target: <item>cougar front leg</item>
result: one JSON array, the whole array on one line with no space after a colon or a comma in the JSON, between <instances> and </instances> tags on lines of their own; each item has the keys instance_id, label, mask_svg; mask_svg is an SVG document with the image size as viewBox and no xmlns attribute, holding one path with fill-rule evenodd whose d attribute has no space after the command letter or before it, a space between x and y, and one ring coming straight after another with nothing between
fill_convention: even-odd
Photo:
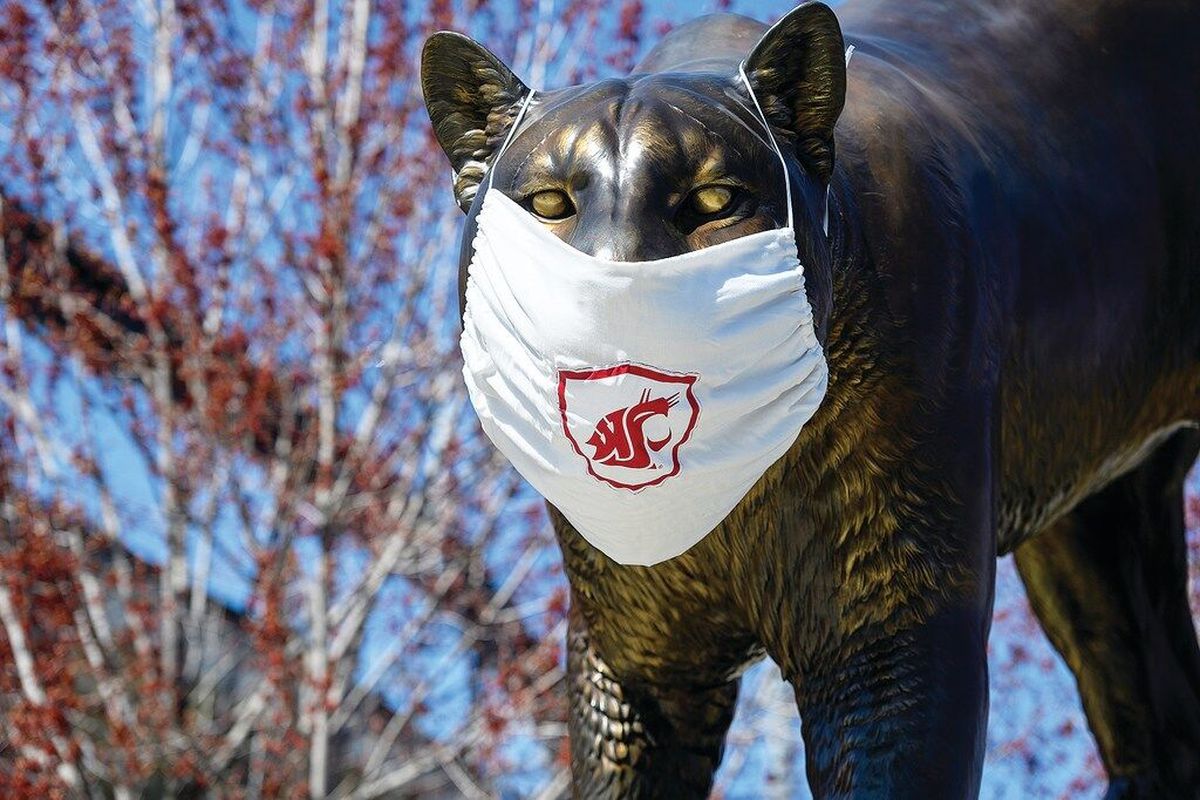
<instances>
[{"instance_id":1,"label":"cougar front leg","mask_svg":"<svg viewBox=\"0 0 1200 800\"><path fill-rule=\"evenodd\" d=\"M673 678L669 685L654 685L644 679L617 676L590 643L582 610L573 602L569 619L568 668L569 720L574 796L585 800L625 798L706 798L722 754L725 735L732 719L738 690L737 680L714 686L688 685Z\"/></svg>"},{"instance_id":2,"label":"cougar front leg","mask_svg":"<svg viewBox=\"0 0 1200 800\"><path fill-rule=\"evenodd\" d=\"M806 748L807 770L814 797L824 800L866 800L878 798L893 800L967 800L978 796L984 750L988 699L986 648L987 621L981 609L956 608L945 611L913 630L863 637L853 648L831 658L820 673L812 675L797 692Z\"/></svg>"},{"instance_id":3,"label":"cougar front leg","mask_svg":"<svg viewBox=\"0 0 1200 800\"><path fill-rule=\"evenodd\" d=\"M947 446L931 453L918 452L886 474L895 476L902 491L873 507L877 510L854 517L823 553L814 545L808 561L819 560L819 584L807 595L807 618L817 634L767 643L795 687L806 746L806 765L812 793L820 800L967 800L978 796L984 753L988 699L986 645L992 610L995 552L987 449ZM943 464L953 478L937 484L922 479L927 472L904 473L905 465ZM845 508L872 507L858 502Z\"/></svg>"}]
</instances>

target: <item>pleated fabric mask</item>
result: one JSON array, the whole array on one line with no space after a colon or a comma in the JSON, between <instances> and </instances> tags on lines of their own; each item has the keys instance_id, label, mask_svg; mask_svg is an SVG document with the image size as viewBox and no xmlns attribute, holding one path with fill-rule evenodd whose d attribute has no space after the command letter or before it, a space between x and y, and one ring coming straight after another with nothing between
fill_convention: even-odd
<instances>
[{"instance_id":1,"label":"pleated fabric mask","mask_svg":"<svg viewBox=\"0 0 1200 800\"><path fill-rule=\"evenodd\" d=\"M770 466L785 454L826 395L828 373L804 287L804 270L798 259L786 165L743 69L741 75L783 168L789 225L668 258L637 262L613 261L585 254L558 238L530 213L487 182L468 272L462 348L467 389L485 432L521 475L591 544L620 564L653 565L683 553L716 528ZM534 94L529 94L493 164L511 141Z\"/></svg>"}]
</instances>

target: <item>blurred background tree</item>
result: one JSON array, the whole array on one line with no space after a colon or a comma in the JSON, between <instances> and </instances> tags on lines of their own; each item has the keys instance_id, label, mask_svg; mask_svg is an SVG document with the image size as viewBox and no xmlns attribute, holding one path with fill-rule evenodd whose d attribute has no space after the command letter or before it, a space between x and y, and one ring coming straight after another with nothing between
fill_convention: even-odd
<instances>
[{"instance_id":1,"label":"blurred background tree","mask_svg":"<svg viewBox=\"0 0 1200 800\"><path fill-rule=\"evenodd\" d=\"M540 502L480 435L459 377L456 278L460 214L450 198L447 164L428 131L416 77L419 46L433 29L459 29L488 44L535 88L623 73L659 34L702 10L690 4L561 0L382 2L370 0L3 0L0 4L0 420L0 795L7 797L559 797L567 788L562 671L566 586ZM1104 780L1067 675L1034 624L1010 566L1002 566L993 649L994 701L985 797L1098 796ZM799 727L790 693L769 663L750 673L716 792L725 797L806 797Z\"/></svg>"}]
</instances>

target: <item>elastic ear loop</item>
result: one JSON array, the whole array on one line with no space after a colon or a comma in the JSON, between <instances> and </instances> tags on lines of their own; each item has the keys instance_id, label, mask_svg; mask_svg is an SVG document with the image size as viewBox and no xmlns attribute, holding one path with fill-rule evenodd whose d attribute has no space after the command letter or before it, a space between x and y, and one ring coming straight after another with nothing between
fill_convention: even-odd
<instances>
[{"instance_id":1,"label":"elastic ear loop","mask_svg":"<svg viewBox=\"0 0 1200 800\"><path fill-rule=\"evenodd\" d=\"M515 119L499 149L498 149L489 166L486 177L487 185L487 189L492 188L492 180L495 166L500 158L511 143L536 92L531 89L525 97Z\"/></svg>"},{"instance_id":2,"label":"elastic ear loop","mask_svg":"<svg viewBox=\"0 0 1200 800\"><path fill-rule=\"evenodd\" d=\"M787 163L779 147L770 125L756 97L752 86L745 71L745 60L739 64L739 74L746 87L750 97L765 128L769 140L780 162L782 168L787 202L787 224L790 228L794 225L793 204L788 168Z\"/></svg>"},{"instance_id":3,"label":"elastic ear loop","mask_svg":"<svg viewBox=\"0 0 1200 800\"><path fill-rule=\"evenodd\" d=\"M757 99L752 86L745 71L745 60L739 64L739 74L744 83L761 120L784 170L785 188L787 195L788 217L789 225L793 224L793 208L787 164L775 138L770 125ZM829 212L830 188L827 184L823 220L823 232L827 237L829 232ZM845 66L848 68L856 47L850 44L845 50Z\"/></svg>"}]
</instances>

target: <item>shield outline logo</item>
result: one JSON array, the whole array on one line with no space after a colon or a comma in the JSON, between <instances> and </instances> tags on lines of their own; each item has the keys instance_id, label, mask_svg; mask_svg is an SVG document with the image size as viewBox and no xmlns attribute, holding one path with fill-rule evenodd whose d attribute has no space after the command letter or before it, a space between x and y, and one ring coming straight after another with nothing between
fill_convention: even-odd
<instances>
[{"instance_id":1,"label":"shield outline logo","mask_svg":"<svg viewBox=\"0 0 1200 800\"><path fill-rule=\"evenodd\" d=\"M576 453L585 461L588 473L598 480L615 488L636 492L661 483L681 472L681 464L678 453L681 446L688 440L698 421L700 413L700 406L693 391L693 386L699 378L699 374L671 372L632 362L624 362L608 367L580 370L558 369L558 401L561 420L564 432ZM567 420L566 391L568 380L588 381L611 377L622 374L630 374L662 383L682 385L691 411L689 423L683 433L671 448L672 469L650 481L637 484L628 484L601 475L593 467L592 461L584 452L572 434Z\"/></svg>"}]
</instances>

